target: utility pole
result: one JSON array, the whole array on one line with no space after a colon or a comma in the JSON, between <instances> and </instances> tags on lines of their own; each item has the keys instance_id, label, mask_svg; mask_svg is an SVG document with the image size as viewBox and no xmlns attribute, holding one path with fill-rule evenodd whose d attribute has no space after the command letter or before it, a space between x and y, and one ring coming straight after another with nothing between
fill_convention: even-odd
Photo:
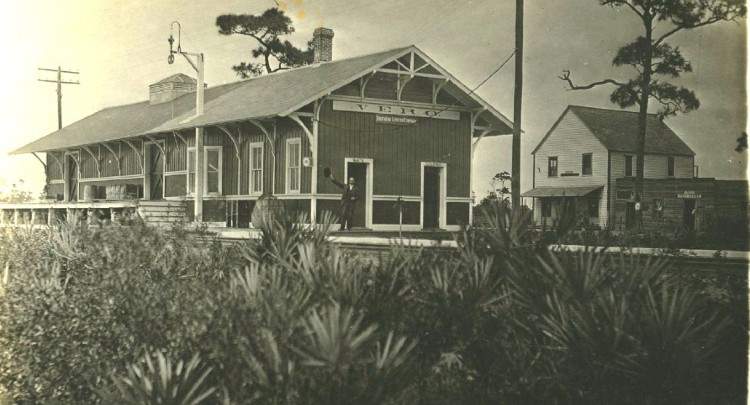
<instances>
[{"instance_id":1,"label":"utility pole","mask_svg":"<svg viewBox=\"0 0 750 405\"><path fill-rule=\"evenodd\" d=\"M523 0L516 0L515 42L515 76L514 99L514 113L512 143L512 163L511 192L512 196L511 203L514 211L520 209L520 187L521 153L521 123L523 71Z\"/></svg>"},{"instance_id":2,"label":"utility pole","mask_svg":"<svg viewBox=\"0 0 750 405\"><path fill-rule=\"evenodd\" d=\"M56 69L42 68L38 68L38 70L43 71L47 71L56 72L57 74L56 80L38 79L38 81L56 83L57 85L57 98L58 120L58 129L62 129L62 84L80 84L80 81L64 81L62 77L63 73L68 74L79 75L79 72L73 71L62 70L60 66Z\"/></svg>"},{"instance_id":3,"label":"utility pole","mask_svg":"<svg viewBox=\"0 0 750 405\"><path fill-rule=\"evenodd\" d=\"M174 53L181 54L197 73L197 83L195 116L199 116L203 114L204 110L204 57L203 53L194 53L186 52L181 49L181 26L179 22L175 21L171 24L171 29L176 24L178 28L177 50L173 49L174 38L171 32L168 39L170 50L168 58L168 64L174 63ZM196 127L195 134L195 178L194 189L195 193L194 204L194 222L200 223L203 219L204 170L203 163L204 157L203 135L204 131L203 127ZM191 58L195 58L194 62Z\"/></svg>"}]
</instances>

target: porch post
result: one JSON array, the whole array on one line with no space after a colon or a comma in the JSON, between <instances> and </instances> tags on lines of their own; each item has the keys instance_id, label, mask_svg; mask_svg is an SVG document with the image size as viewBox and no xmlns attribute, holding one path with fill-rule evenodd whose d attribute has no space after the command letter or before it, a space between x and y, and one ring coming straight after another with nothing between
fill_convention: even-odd
<instances>
[{"instance_id":1,"label":"porch post","mask_svg":"<svg viewBox=\"0 0 750 405\"><path fill-rule=\"evenodd\" d=\"M194 215L194 222L203 222L204 166L203 167L204 155L203 145L204 141L204 127L196 127L196 138L195 147L196 151L195 156L196 160L195 169L195 186ZM198 78L197 82L196 107L196 116L201 116L204 111L204 58L202 53L197 56L197 72Z\"/></svg>"},{"instance_id":2,"label":"porch post","mask_svg":"<svg viewBox=\"0 0 750 405\"><path fill-rule=\"evenodd\" d=\"M314 113L312 125L312 157L311 180L311 204L310 223L314 226L317 222L317 204L318 182L318 145L319 123L319 115L320 109L323 103L316 100L314 104Z\"/></svg>"},{"instance_id":3,"label":"porch post","mask_svg":"<svg viewBox=\"0 0 750 405\"><path fill-rule=\"evenodd\" d=\"M63 195L64 193L63 201L67 202L70 201L70 170L69 159L67 155L63 151L63 160L64 158L63 167Z\"/></svg>"}]
</instances>

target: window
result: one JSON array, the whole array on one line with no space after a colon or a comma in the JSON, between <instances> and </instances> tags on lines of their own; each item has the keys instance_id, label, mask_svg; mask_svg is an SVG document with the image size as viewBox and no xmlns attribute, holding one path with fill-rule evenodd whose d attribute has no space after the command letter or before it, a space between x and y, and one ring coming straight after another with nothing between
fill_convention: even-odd
<instances>
[{"instance_id":1,"label":"window","mask_svg":"<svg viewBox=\"0 0 750 405\"><path fill-rule=\"evenodd\" d=\"M187 188L188 194L195 194L195 177L196 173L195 166L196 159L195 148L188 148L187 151Z\"/></svg>"},{"instance_id":2,"label":"window","mask_svg":"<svg viewBox=\"0 0 750 405\"><path fill-rule=\"evenodd\" d=\"M667 158L667 176L672 177L674 177L675 173L675 161L674 157L670 156L668 157Z\"/></svg>"},{"instance_id":3,"label":"window","mask_svg":"<svg viewBox=\"0 0 750 405\"><path fill-rule=\"evenodd\" d=\"M582 165L581 174L584 175L591 175L592 173L592 160L593 156L592 153L584 153L582 156Z\"/></svg>"},{"instance_id":4,"label":"window","mask_svg":"<svg viewBox=\"0 0 750 405\"><path fill-rule=\"evenodd\" d=\"M631 155L626 155L625 158L625 176L628 177L632 177L633 175L633 156Z\"/></svg>"},{"instance_id":5,"label":"window","mask_svg":"<svg viewBox=\"0 0 750 405\"><path fill-rule=\"evenodd\" d=\"M300 175L301 169L300 165L301 155L301 143L299 138L287 140L286 149L286 193L300 193Z\"/></svg>"},{"instance_id":6,"label":"window","mask_svg":"<svg viewBox=\"0 0 750 405\"><path fill-rule=\"evenodd\" d=\"M204 194L221 194L221 186L222 178L221 180L222 164L222 151L221 147L205 147L204 156Z\"/></svg>"},{"instance_id":7,"label":"window","mask_svg":"<svg viewBox=\"0 0 750 405\"><path fill-rule=\"evenodd\" d=\"M204 147L203 178L204 195L209 194L221 194L222 151L220 147ZM196 149L193 147L187 149L187 188L188 194L195 194L196 164Z\"/></svg>"},{"instance_id":8,"label":"window","mask_svg":"<svg viewBox=\"0 0 750 405\"><path fill-rule=\"evenodd\" d=\"M548 157L548 177L556 177L558 172L558 159L555 155L555 157Z\"/></svg>"},{"instance_id":9,"label":"window","mask_svg":"<svg viewBox=\"0 0 750 405\"><path fill-rule=\"evenodd\" d=\"M548 218L552 216L552 201L550 200L542 199L541 201L540 199L542 211L542 217L547 218Z\"/></svg>"},{"instance_id":10,"label":"window","mask_svg":"<svg viewBox=\"0 0 750 405\"><path fill-rule=\"evenodd\" d=\"M260 142L250 144L250 194L262 194L263 190L263 142Z\"/></svg>"}]
</instances>

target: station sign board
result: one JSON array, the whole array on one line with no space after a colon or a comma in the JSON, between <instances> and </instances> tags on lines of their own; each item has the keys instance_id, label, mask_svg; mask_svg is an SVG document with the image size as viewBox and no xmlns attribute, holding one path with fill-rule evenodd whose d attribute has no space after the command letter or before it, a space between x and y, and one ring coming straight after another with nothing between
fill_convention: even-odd
<instances>
[{"instance_id":1,"label":"station sign board","mask_svg":"<svg viewBox=\"0 0 750 405\"><path fill-rule=\"evenodd\" d=\"M682 199L701 199L702 195L695 192L695 191L691 190L687 190L677 194L677 198Z\"/></svg>"},{"instance_id":2,"label":"station sign board","mask_svg":"<svg viewBox=\"0 0 750 405\"><path fill-rule=\"evenodd\" d=\"M401 116L419 118L431 118L451 120L460 120L460 112L453 110L447 110L440 108L427 108L402 105L383 104L377 103L340 100L333 100L333 110L369 113L384 115Z\"/></svg>"},{"instance_id":3,"label":"station sign board","mask_svg":"<svg viewBox=\"0 0 750 405\"><path fill-rule=\"evenodd\" d=\"M417 124L417 119L415 118L398 116L386 115L379 115L379 114L375 116L375 122L385 124L404 125Z\"/></svg>"}]
</instances>

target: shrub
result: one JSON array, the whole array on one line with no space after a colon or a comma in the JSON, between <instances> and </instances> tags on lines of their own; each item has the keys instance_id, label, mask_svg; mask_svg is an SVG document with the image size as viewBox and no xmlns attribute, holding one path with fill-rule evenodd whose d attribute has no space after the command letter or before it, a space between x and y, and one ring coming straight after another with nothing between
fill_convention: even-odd
<instances>
[{"instance_id":1,"label":"shrub","mask_svg":"<svg viewBox=\"0 0 750 405\"><path fill-rule=\"evenodd\" d=\"M484 209L482 229L467 228L455 238L460 248L453 252L394 247L366 260L361 252L344 252L327 241L330 219L317 228L298 225L303 220L283 217L263 225L261 239L226 246L204 234L197 235L178 228L163 232L140 225L104 228L65 224L41 233L13 229L0 234L0 266L7 262L11 277L0 300L0 381L17 403L97 403L179 401L232 404L364 404L547 403L719 403L742 399L747 332L745 291L733 279L673 271L667 258L643 259L594 251L553 253L529 228L528 214L513 214L499 204Z\"/></svg>"}]
</instances>

